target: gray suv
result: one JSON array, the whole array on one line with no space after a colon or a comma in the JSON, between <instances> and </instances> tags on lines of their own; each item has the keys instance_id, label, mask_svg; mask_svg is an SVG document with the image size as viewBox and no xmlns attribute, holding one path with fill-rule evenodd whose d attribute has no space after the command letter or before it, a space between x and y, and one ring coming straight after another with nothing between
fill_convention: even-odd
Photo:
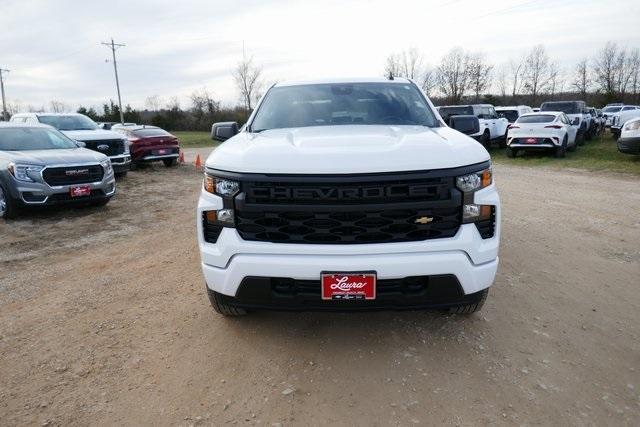
<instances>
[{"instance_id":1,"label":"gray suv","mask_svg":"<svg viewBox=\"0 0 640 427\"><path fill-rule=\"evenodd\" d=\"M34 124L4 123L0 124L0 217L11 218L17 216L19 208L62 204L82 204L105 205L115 193L116 187L113 168L109 159L106 155L82 147L83 143L74 141L52 127L46 125Z\"/></svg>"}]
</instances>

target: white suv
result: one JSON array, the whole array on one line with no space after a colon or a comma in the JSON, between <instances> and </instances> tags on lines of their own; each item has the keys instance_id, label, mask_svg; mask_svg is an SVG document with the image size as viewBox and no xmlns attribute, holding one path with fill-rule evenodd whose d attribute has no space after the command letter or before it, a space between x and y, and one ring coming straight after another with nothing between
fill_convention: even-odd
<instances>
[{"instance_id":1,"label":"white suv","mask_svg":"<svg viewBox=\"0 0 640 427\"><path fill-rule=\"evenodd\" d=\"M455 105L438 107L438 111L443 120L449 125L451 116L462 115L471 115L475 116L479 119L480 125L479 132L470 136L482 143L485 147L489 147L491 143L495 141L499 143L501 148L504 148L506 141L506 137L509 120L503 117L499 117L495 108L489 104L476 104L474 105Z\"/></svg>"},{"instance_id":2,"label":"white suv","mask_svg":"<svg viewBox=\"0 0 640 427\"><path fill-rule=\"evenodd\" d=\"M335 310L440 308L463 314L480 309L497 272L500 229L500 203L487 150L474 140L445 125L426 96L412 81L398 78L394 80L376 79L278 83L268 90L245 125L239 131L236 122L217 123L212 126L212 138L225 141L207 158L203 186L197 208L197 232L202 268L213 309L225 315L239 315L253 309Z\"/></svg>"}]
</instances>

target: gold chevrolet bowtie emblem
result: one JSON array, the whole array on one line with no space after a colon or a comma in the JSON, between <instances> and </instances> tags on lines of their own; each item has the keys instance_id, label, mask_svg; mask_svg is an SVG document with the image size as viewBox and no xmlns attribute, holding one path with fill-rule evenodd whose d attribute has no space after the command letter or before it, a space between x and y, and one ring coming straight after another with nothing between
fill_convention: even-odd
<instances>
[{"instance_id":1,"label":"gold chevrolet bowtie emblem","mask_svg":"<svg viewBox=\"0 0 640 427\"><path fill-rule=\"evenodd\" d=\"M427 224L433 221L433 217L424 216L422 217L418 217L414 222L418 224Z\"/></svg>"}]
</instances>

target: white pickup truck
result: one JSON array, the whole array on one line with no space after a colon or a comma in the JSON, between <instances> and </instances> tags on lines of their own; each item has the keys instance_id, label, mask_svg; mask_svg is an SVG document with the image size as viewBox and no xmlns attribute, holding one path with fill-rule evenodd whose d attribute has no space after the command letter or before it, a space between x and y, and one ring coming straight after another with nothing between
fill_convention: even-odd
<instances>
[{"instance_id":1,"label":"white pickup truck","mask_svg":"<svg viewBox=\"0 0 640 427\"><path fill-rule=\"evenodd\" d=\"M500 233L500 201L493 178L489 153L481 144L443 123L431 102L414 82L399 78L389 80L376 78L278 83L270 88L242 128L232 121L212 125L212 138L224 142L208 157L196 217L201 264L211 305L219 314L234 316L260 309L305 310L445 309L457 313L470 313L481 309L497 270ZM477 119L466 115L462 121L474 121L473 128L477 130Z\"/></svg>"},{"instance_id":2,"label":"white pickup truck","mask_svg":"<svg viewBox=\"0 0 640 427\"><path fill-rule=\"evenodd\" d=\"M449 125L451 116L464 115L471 115L475 116L479 119L480 125L479 132L470 136L482 143L485 147L489 147L492 142L498 142L501 148L506 147L506 137L509 120L503 117L499 117L493 105L487 104L474 104L472 105L454 105L438 107L438 111L443 120Z\"/></svg>"},{"instance_id":3,"label":"white pickup truck","mask_svg":"<svg viewBox=\"0 0 640 427\"><path fill-rule=\"evenodd\" d=\"M611 132L616 139L620 137L622 129L626 122L633 119L640 117L640 107L632 105L623 105L621 110L613 115L611 119Z\"/></svg>"}]
</instances>

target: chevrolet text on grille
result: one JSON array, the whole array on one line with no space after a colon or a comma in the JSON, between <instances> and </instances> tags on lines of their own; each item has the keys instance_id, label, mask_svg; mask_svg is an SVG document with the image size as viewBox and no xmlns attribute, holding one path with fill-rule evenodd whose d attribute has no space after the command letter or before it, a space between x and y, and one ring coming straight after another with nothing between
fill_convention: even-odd
<instances>
[{"instance_id":1,"label":"chevrolet text on grille","mask_svg":"<svg viewBox=\"0 0 640 427\"><path fill-rule=\"evenodd\" d=\"M390 197L416 197L432 195L438 191L438 186L431 184L399 184L397 185L371 186L361 187L318 187L314 188L306 187L301 188L279 187L255 187L248 190L249 197L257 199L295 199L299 200L310 199L319 199L324 200L333 199L337 200L344 199L360 199Z\"/></svg>"}]
</instances>

